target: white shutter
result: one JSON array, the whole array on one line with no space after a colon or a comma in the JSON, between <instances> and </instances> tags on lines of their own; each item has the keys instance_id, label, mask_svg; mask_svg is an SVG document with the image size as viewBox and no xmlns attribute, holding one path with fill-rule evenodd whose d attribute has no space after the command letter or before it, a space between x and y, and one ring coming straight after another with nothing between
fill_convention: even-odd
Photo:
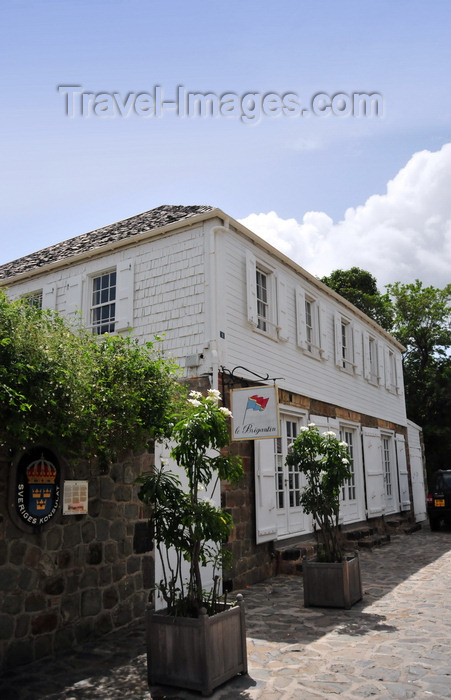
<instances>
[{"instance_id":1,"label":"white shutter","mask_svg":"<svg viewBox=\"0 0 451 700\"><path fill-rule=\"evenodd\" d=\"M362 357L362 333L360 329L353 326L352 331L353 344L354 356L354 371L356 375L361 375L362 373L363 358Z\"/></svg>"},{"instance_id":2,"label":"white shutter","mask_svg":"<svg viewBox=\"0 0 451 700\"><path fill-rule=\"evenodd\" d=\"M329 418L328 421L328 430L334 431L336 433L336 437L340 440L340 423L338 419L334 418Z\"/></svg>"},{"instance_id":3,"label":"white shutter","mask_svg":"<svg viewBox=\"0 0 451 700\"><path fill-rule=\"evenodd\" d=\"M374 517L383 514L384 510L384 481L382 463L381 437L378 429L367 428L363 428L363 448L366 484L368 517Z\"/></svg>"},{"instance_id":4,"label":"white shutter","mask_svg":"<svg viewBox=\"0 0 451 700\"><path fill-rule=\"evenodd\" d=\"M363 337L363 355L364 363L363 361L364 373L364 378L369 381L371 377L371 367L369 345L370 347L370 337L368 332L364 330Z\"/></svg>"},{"instance_id":5,"label":"white shutter","mask_svg":"<svg viewBox=\"0 0 451 700\"><path fill-rule=\"evenodd\" d=\"M327 346L328 348L328 337L327 314L327 309L324 303L320 302L319 307L319 320L320 330L319 328L320 336L319 334L320 340L321 356L323 360L328 360Z\"/></svg>"},{"instance_id":6,"label":"white shutter","mask_svg":"<svg viewBox=\"0 0 451 700\"><path fill-rule=\"evenodd\" d=\"M83 281L81 276L77 276L75 277L69 278L66 284L65 296L66 304L66 315L71 317L74 319L78 313L79 320L81 323L82 300L82 295Z\"/></svg>"},{"instance_id":7,"label":"white shutter","mask_svg":"<svg viewBox=\"0 0 451 700\"><path fill-rule=\"evenodd\" d=\"M56 310L56 283L50 283L43 286L42 303L42 309Z\"/></svg>"},{"instance_id":8,"label":"white shutter","mask_svg":"<svg viewBox=\"0 0 451 700\"><path fill-rule=\"evenodd\" d=\"M384 360L384 346L382 342L378 342L378 382L380 386L383 386L385 381Z\"/></svg>"},{"instance_id":9,"label":"white shutter","mask_svg":"<svg viewBox=\"0 0 451 700\"><path fill-rule=\"evenodd\" d=\"M302 288L297 286L295 291L296 307L296 313L297 345L305 350L306 344L306 330L305 307L305 294Z\"/></svg>"},{"instance_id":10,"label":"white shutter","mask_svg":"<svg viewBox=\"0 0 451 700\"><path fill-rule=\"evenodd\" d=\"M314 415L310 415L309 422L314 423L318 430L320 434L331 429L327 417L323 416Z\"/></svg>"},{"instance_id":11,"label":"white shutter","mask_svg":"<svg viewBox=\"0 0 451 700\"><path fill-rule=\"evenodd\" d=\"M384 349L384 357L385 379L385 388L390 391L390 381L391 377L390 364L390 359L389 348L385 346Z\"/></svg>"},{"instance_id":12,"label":"white shutter","mask_svg":"<svg viewBox=\"0 0 451 700\"><path fill-rule=\"evenodd\" d=\"M256 536L256 543L260 544L264 542L275 540L277 537L277 525L275 491L275 472L274 439L258 439L254 441L255 459Z\"/></svg>"},{"instance_id":13,"label":"white shutter","mask_svg":"<svg viewBox=\"0 0 451 700\"><path fill-rule=\"evenodd\" d=\"M279 340L284 341L288 341L287 309L287 294L286 281L283 275L279 271L276 275L277 289L277 331Z\"/></svg>"},{"instance_id":14,"label":"white shutter","mask_svg":"<svg viewBox=\"0 0 451 700\"><path fill-rule=\"evenodd\" d=\"M340 314L336 313L334 315L334 331L335 353L335 362L338 367L343 368L342 344L341 329L341 323L342 323Z\"/></svg>"},{"instance_id":15,"label":"white shutter","mask_svg":"<svg viewBox=\"0 0 451 700\"><path fill-rule=\"evenodd\" d=\"M116 317L115 330L119 332L133 329L133 314L134 292L134 264L132 260L128 260L120 263L117 267L116 305Z\"/></svg>"},{"instance_id":16,"label":"white shutter","mask_svg":"<svg viewBox=\"0 0 451 700\"><path fill-rule=\"evenodd\" d=\"M252 326L257 327L258 322L257 307L256 275L256 259L250 251L246 251L246 273L247 305L247 317L248 321Z\"/></svg>"},{"instance_id":17,"label":"white shutter","mask_svg":"<svg viewBox=\"0 0 451 700\"><path fill-rule=\"evenodd\" d=\"M398 472L399 480L400 498L401 510L410 510L409 474L408 474L405 444L405 437L401 434L396 434L396 449Z\"/></svg>"},{"instance_id":18,"label":"white shutter","mask_svg":"<svg viewBox=\"0 0 451 700\"><path fill-rule=\"evenodd\" d=\"M398 395L403 395L403 384L404 386L403 377L403 370L402 355L397 353L395 357L396 365L396 388Z\"/></svg>"}]
</instances>

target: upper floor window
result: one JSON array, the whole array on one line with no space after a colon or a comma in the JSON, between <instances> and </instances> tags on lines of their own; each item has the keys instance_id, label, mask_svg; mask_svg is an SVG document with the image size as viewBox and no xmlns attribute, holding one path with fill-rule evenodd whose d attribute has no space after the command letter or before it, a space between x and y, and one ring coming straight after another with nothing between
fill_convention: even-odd
<instances>
[{"instance_id":1,"label":"upper floor window","mask_svg":"<svg viewBox=\"0 0 451 700\"><path fill-rule=\"evenodd\" d=\"M303 289L299 287L296 290L297 335L297 344L307 353L317 358L324 358L324 349L321 345L321 331L325 332L321 327L321 318L324 314L317 299L305 293Z\"/></svg>"},{"instance_id":2,"label":"upper floor window","mask_svg":"<svg viewBox=\"0 0 451 700\"><path fill-rule=\"evenodd\" d=\"M282 273L257 260L251 252L247 250L246 257L246 267L247 277L246 281L247 297L247 318L252 327L275 340L287 340L286 329L286 284Z\"/></svg>"},{"instance_id":3,"label":"upper floor window","mask_svg":"<svg viewBox=\"0 0 451 700\"><path fill-rule=\"evenodd\" d=\"M268 324L270 315L268 281L268 277L266 273L257 267L256 270L256 284L257 306L257 327L261 330L265 332L268 330Z\"/></svg>"},{"instance_id":4,"label":"upper floor window","mask_svg":"<svg viewBox=\"0 0 451 700\"><path fill-rule=\"evenodd\" d=\"M115 331L116 311L116 271L113 270L92 278L91 324L92 329L94 334L100 335L106 333L111 333Z\"/></svg>"},{"instance_id":5,"label":"upper floor window","mask_svg":"<svg viewBox=\"0 0 451 700\"><path fill-rule=\"evenodd\" d=\"M347 372L354 374L361 374L362 338L361 330L357 329L352 321L336 312L334 319L335 341L335 361L337 367Z\"/></svg>"},{"instance_id":6,"label":"upper floor window","mask_svg":"<svg viewBox=\"0 0 451 700\"><path fill-rule=\"evenodd\" d=\"M35 308L42 309L43 305L43 289L27 294L22 297L26 303Z\"/></svg>"},{"instance_id":7,"label":"upper floor window","mask_svg":"<svg viewBox=\"0 0 451 700\"><path fill-rule=\"evenodd\" d=\"M351 323L345 319L341 319L340 324L340 330L339 347L341 364L344 369L351 370L353 369L353 354L352 331Z\"/></svg>"},{"instance_id":8,"label":"upper floor window","mask_svg":"<svg viewBox=\"0 0 451 700\"><path fill-rule=\"evenodd\" d=\"M395 355L393 351L389 350L388 355L388 365L387 369L388 375L388 387L390 391L395 392L397 388L397 379L396 362Z\"/></svg>"}]
</instances>

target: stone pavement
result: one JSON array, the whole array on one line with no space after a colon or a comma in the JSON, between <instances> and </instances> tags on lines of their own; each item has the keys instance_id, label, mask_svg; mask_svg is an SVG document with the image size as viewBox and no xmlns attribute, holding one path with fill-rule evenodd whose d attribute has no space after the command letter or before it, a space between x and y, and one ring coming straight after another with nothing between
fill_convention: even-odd
<instances>
[{"instance_id":1,"label":"stone pavement","mask_svg":"<svg viewBox=\"0 0 451 700\"><path fill-rule=\"evenodd\" d=\"M336 696L346 699L399 699L410 698L438 700L451 697L451 529L433 533L425 523L423 529L410 535L396 535L387 546L360 553L364 598L349 611L320 608L303 608L302 577L280 576L245 589L249 673L229 681L213 693L212 700L328 700ZM198 693L171 688L147 687L144 625L139 623L65 656L56 661L44 661L7 674L0 681L0 700L190 700L203 697Z\"/></svg>"}]
</instances>

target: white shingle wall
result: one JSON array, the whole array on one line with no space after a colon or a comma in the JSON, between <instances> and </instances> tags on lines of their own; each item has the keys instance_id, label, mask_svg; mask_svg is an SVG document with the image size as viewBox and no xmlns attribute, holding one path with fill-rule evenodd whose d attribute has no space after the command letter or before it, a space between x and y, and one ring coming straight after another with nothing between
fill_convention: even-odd
<instances>
[{"instance_id":1,"label":"white shingle wall","mask_svg":"<svg viewBox=\"0 0 451 700\"><path fill-rule=\"evenodd\" d=\"M277 381L280 387L305 396L397 423L406 424L404 395L388 392L384 376L379 386L372 385L365 378L363 368L355 375L342 371L336 366L334 321L336 312L344 313L355 324L360 362L364 362L363 339L367 324L279 260L246 238L232 231L213 234L214 221L146 242L134 247L14 286L10 290L11 295L17 297L51 284L56 286L55 302L57 310L64 314L82 305L84 323L89 323L89 276L114 267L126 267L129 260L133 266L133 275L127 277L134 306L130 310L130 322L134 335L147 340L157 334L165 336L161 348L184 367L186 356L204 352L205 357L197 371L211 371L211 360L207 348L211 340L217 343L220 363L230 370L240 364L257 373L284 378ZM248 320L246 250L283 281L284 315L283 340L273 339L253 328ZM300 287L324 306L321 333L325 359L316 359L306 354L298 345L296 314L296 289ZM381 356L390 342L371 327L372 334L380 344ZM213 287L216 301L214 311L210 307ZM401 352L391 345L399 361ZM217 329L211 339L210 324ZM217 237L214 245L211 236Z\"/></svg>"},{"instance_id":2,"label":"white shingle wall","mask_svg":"<svg viewBox=\"0 0 451 700\"><path fill-rule=\"evenodd\" d=\"M222 235L219 243L221 252L221 267L226 308L224 357L226 366L230 369L238 365L243 365L255 372L285 379L276 381L280 387L305 396L397 423L406 424L406 417L402 381L401 377L401 394L390 393L385 387L385 381L379 386L374 386L365 379L362 366L359 374L353 375L339 369L335 361L334 318L337 311L342 313L354 322L357 331L356 338L362 362L364 357L363 346L363 331L370 326L321 291L290 268L275 260L264 250L243 241L241 235ZM253 329L247 319L246 270L246 249L250 249L258 261L283 274L286 285L286 311L285 318L287 341L273 340L266 335ZM323 337L326 360L319 360L304 353L297 343L296 310L296 289L299 285L324 305L325 330ZM389 341L371 326L371 334L376 336L385 348ZM401 353L393 345L389 345L400 361Z\"/></svg>"}]
</instances>

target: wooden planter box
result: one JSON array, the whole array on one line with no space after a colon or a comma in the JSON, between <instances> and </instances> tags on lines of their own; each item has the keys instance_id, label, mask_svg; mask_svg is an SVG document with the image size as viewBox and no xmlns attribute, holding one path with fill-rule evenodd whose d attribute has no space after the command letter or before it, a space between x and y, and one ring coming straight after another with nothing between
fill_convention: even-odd
<instances>
[{"instance_id":1,"label":"wooden planter box","mask_svg":"<svg viewBox=\"0 0 451 700\"><path fill-rule=\"evenodd\" d=\"M203 695L210 695L216 687L238 674L247 672L247 658L244 601L242 595L237 595L238 603L235 607L228 606L221 612L213 616L203 615L196 619L166 616L163 612L147 611L147 646L148 680L150 686L158 684L174 686L201 691Z\"/></svg>"},{"instance_id":2,"label":"wooden planter box","mask_svg":"<svg viewBox=\"0 0 451 700\"><path fill-rule=\"evenodd\" d=\"M304 559L302 567L303 571L304 597L304 606L350 608L355 603L362 599L362 589L359 558L357 554L353 557L349 557L342 562L334 563L319 562L315 560L308 561Z\"/></svg>"}]
</instances>

